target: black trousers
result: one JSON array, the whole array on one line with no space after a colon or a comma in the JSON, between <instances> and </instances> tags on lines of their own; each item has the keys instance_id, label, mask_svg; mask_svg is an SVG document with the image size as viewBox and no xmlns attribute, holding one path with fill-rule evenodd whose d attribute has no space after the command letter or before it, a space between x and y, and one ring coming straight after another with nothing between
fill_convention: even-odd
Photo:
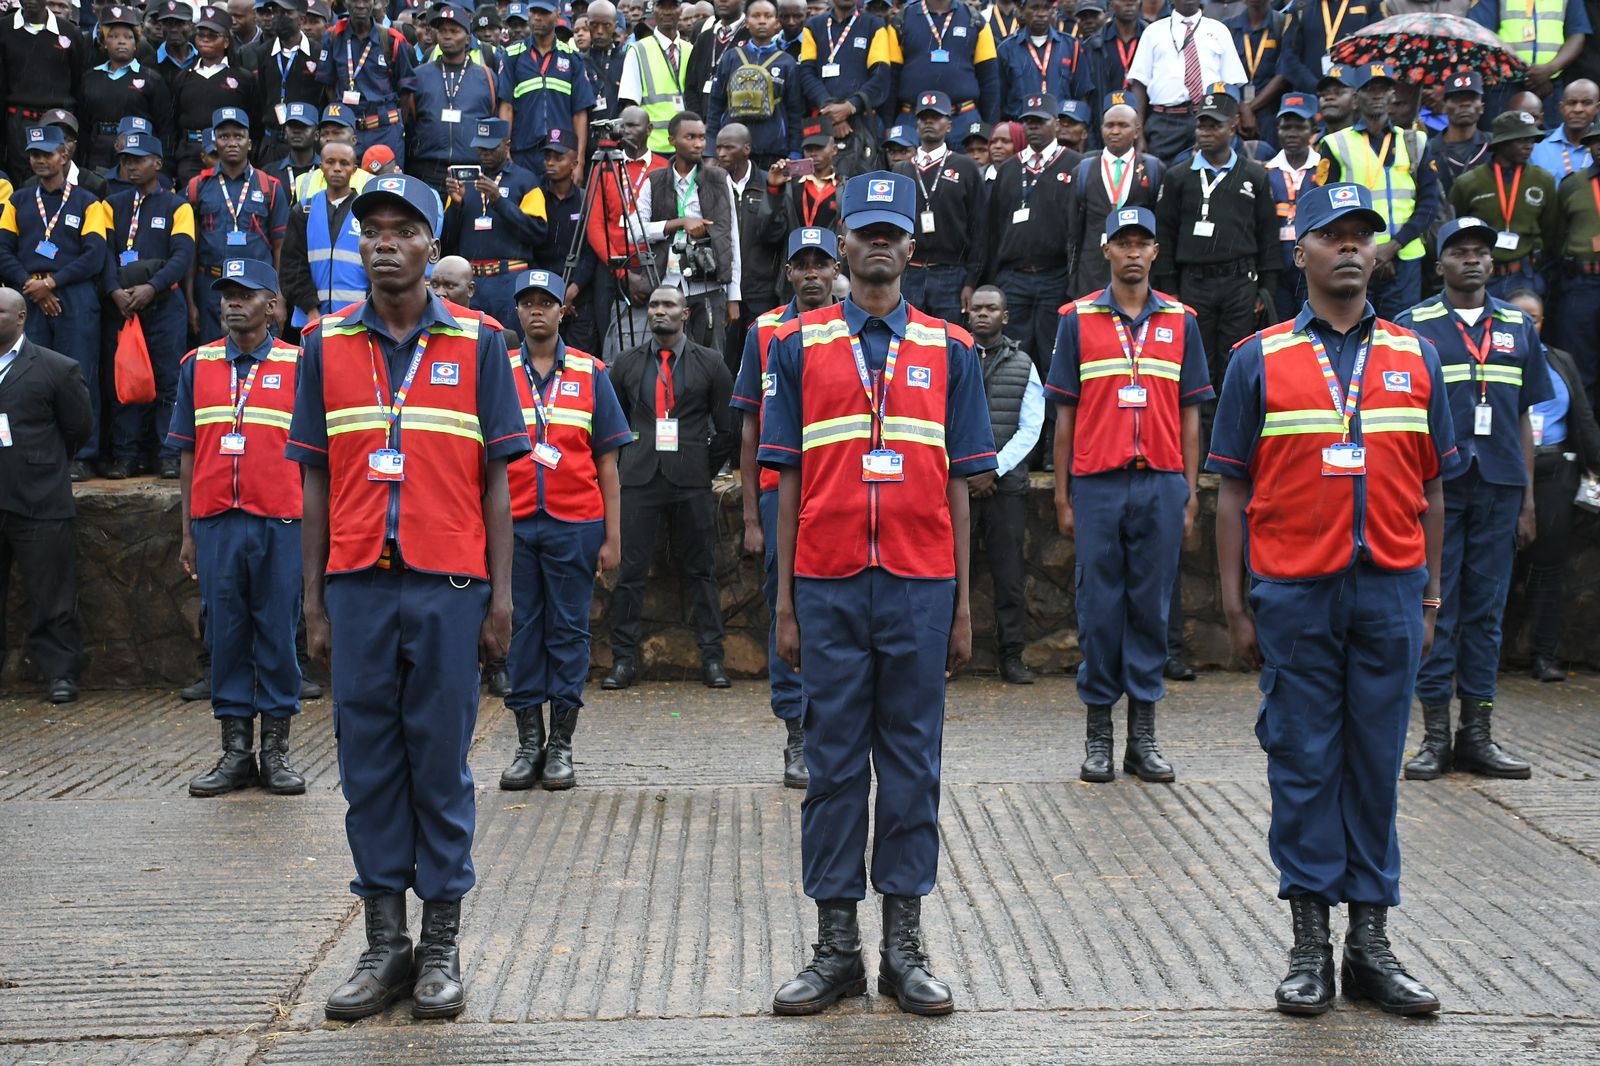
<instances>
[{"instance_id":1,"label":"black trousers","mask_svg":"<svg viewBox=\"0 0 1600 1066\"><path fill-rule=\"evenodd\" d=\"M1021 655L1025 644L1024 548L1026 495L997 492L987 497L970 498L970 515L974 550L981 541L986 550L992 581L998 646L1002 659Z\"/></svg>"},{"instance_id":2,"label":"black trousers","mask_svg":"<svg viewBox=\"0 0 1600 1066\"><path fill-rule=\"evenodd\" d=\"M717 539L713 496L710 488L683 488L672 485L659 474L644 486L625 486L621 492L622 524L620 577L611 599L611 643L615 660L636 660L640 641L644 588L655 553L658 526L664 518L668 525L672 555L680 564L694 618L696 637L704 661L722 661L724 632L715 569L714 549Z\"/></svg>"},{"instance_id":3,"label":"black trousers","mask_svg":"<svg viewBox=\"0 0 1600 1066\"><path fill-rule=\"evenodd\" d=\"M1579 481L1579 463L1567 460L1559 450L1541 451L1534 459L1537 538L1524 554L1528 567L1527 593L1530 617L1530 644L1535 655L1556 658L1562 628L1564 603L1569 593L1564 584L1575 499Z\"/></svg>"},{"instance_id":4,"label":"black trousers","mask_svg":"<svg viewBox=\"0 0 1600 1066\"><path fill-rule=\"evenodd\" d=\"M1180 278L1178 297L1194 309L1214 388L1220 390L1232 347L1254 330L1258 282L1243 273L1218 276L1207 276L1194 269L1182 269Z\"/></svg>"},{"instance_id":5,"label":"black trousers","mask_svg":"<svg viewBox=\"0 0 1600 1066\"><path fill-rule=\"evenodd\" d=\"M0 618L6 617L10 570L15 561L32 604L32 623L26 639L33 661L46 679L77 679L83 661L83 643L77 615L74 528L72 519L35 519L0 510ZM5 658L4 627L0 624L0 662Z\"/></svg>"}]
</instances>

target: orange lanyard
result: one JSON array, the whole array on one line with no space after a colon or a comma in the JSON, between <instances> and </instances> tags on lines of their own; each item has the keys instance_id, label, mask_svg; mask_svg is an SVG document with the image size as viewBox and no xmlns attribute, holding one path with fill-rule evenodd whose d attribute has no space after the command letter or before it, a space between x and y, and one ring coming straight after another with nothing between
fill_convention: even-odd
<instances>
[{"instance_id":1,"label":"orange lanyard","mask_svg":"<svg viewBox=\"0 0 1600 1066\"><path fill-rule=\"evenodd\" d=\"M1261 61L1268 46L1268 31L1271 25L1267 25L1260 28L1260 43L1252 56L1250 48L1251 31L1246 29L1242 35L1243 56L1249 80L1253 81Z\"/></svg>"},{"instance_id":2,"label":"orange lanyard","mask_svg":"<svg viewBox=\"0 0 1600 1066\"><path fill-rule=\"evenodd\" d=\"M1336 39L1338 30L1348 10L1349 0L1342 0L1340 7L1336 16L1330 21L1328 0L1321 0L1321 9L1324 26L1325 42L1325 51L1329 51ZM1529 0L1530 5L1534 0Z\"/></svg>"},{"instance_id":3,"label":"orange lanyard","mask_svg":"<svg viewBox=\"0 0 1600 1066\"><path fill-rule=\"evenodd\" d=\"M1507 196L1500 166L1496 164L1493 168L1496 183L1497 197L1504 220L1504 229L1509 232L1512 228L1512 217L1515 207L1517 194L1523 170L1521 165L1516 167L1509 196Z\"/></svg>"},{"instance_id":4,"label":"orange lanyard","mask_svg":"<svg viewBox=\"0 0 1600 1066\"><path fill-rule=\"evenodd\" d=\"M1488 360L1491 338L1491 327L1489 321L1489 310L1485 306L1483 318L1479 320L1483 330L1481 342L1475 347L1466 328L1458 318L1456 323L1468 352L1472 355L1479 369L1477 375L1480 385L1480 403L1487 402L1487 380L1482 369Z\"/></svg>"}]
</instances>

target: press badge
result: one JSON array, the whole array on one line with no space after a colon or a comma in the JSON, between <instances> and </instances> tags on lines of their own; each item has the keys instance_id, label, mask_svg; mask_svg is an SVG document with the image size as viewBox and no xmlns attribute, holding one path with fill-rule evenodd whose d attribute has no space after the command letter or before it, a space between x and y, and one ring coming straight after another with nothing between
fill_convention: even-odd
<instances>
[{"instance_id":1,"label":"press badge","mask_svg":"<svg viewBox=\"0 0 1600 1066\"><path fill-rule=\"evenodd\" d=\"M461 109L446 108L441 110L440 115L440 119L443 123L458 124L462 121L462 113Z\"/></svg>"},{"instance_id":2,"label":"press badge","mask_svg":"<svg viewBox=\"0 0 1600 1066\"><path fill-rule=\"evenodd\" d=\"M9 415L5 413L0 413L0 447L11 447L14 442L9 423Z\"/></svg>"},{"instance_id":3,"label":"press badge","mask_svg":"<svg viewBox=\"0 0 1600 1066\"><path fill-rule=\"evenodd\" d=\"M396 450L385 448L369 453L368 481L400 482L404 480L404 454Z\"/></svg>"},{"instance_id":4,"label":"press badge","mask_svg":"<svg viewBox=\"0 0 1600 1066\"><path fill-rule=\"evenodd\" d=\"M821 68L821 76L824 78L836 78L840 76L841 69L839 63L824 63Z\"/></svg>"},{"instance_id":5,"label":"press badge","mask_svg":"<svg viewBox=\"0 0 1600 1066\"><path fill-rule=\"evenodd\" d=\"M226 244L229 246L245 246L247 242L247 236L243 231L235 230L230 230L226 236Z\"/></svg>"},{"instance_id":6,"label":"press badge","mask_svg":"<svg viewBox=\"0 0 1600 1066\"><path fill-rule=\"evenodd\" d=\"M1533 443L1536 447L1544 444L1545 415L1529 411L1529 419Z\"/></svg>"},{"instance_id":7,"label":"press badge","mask_svg":"<svg viewBox=\"0 0 1600 1066\"><path fill-rule=\"evenodd\" d=\"M1145 408L1147 404L1147 392L1145 387L1131 384L1123 386L1118 389L1118 408Z\"/></svg>"},{"instance_id":8,"label":"press badge","mask_svg":"<svg viewBox=\"0 0 1600 1066\"><path fill-rule=\"evenodd\" d=\"M1212 221L1205 219L1195 221L1193 228L1193 235L1200 237L1211 237L1214 235L1215 225Z\"/></svg>"},{"instance_id":9,"label":"press badge","mask_svg":"<svg viewBox=\"0 0 1600 1066\"><path fill-rule=\"evenodd\" d=\"M904 478L903 469L903 457L900 453L886 449L875 449L862 456L863 468L863 481L868 483L891 482L902 482Z\"/></svg>"},{"instance_id":10,"label":"press badge","mask_svg":"<svg viewBox=\"0 0 1600 1066\"><path fill-rule=\"evenodd\" d=\"M551 444L545 442L535 443L532 453L533 460L548 469L555 470L561 458L561 451Z\"/></svg>"},{"instance_id":11,"label":"press badge","mask_svg":"<svg viewBox=\"0 0 1600 1066\"><path fill-rule=\"evenodd\" d=\"M358 106L361 102L361 94L355 90L347 90L342 93L342 103L348 106Z\"/></svg>"},{"instance_id":12,"label":"press badge","mask_svg":"<svg viewBox=\"0 0 1600 1066\"><path fill-rule=\"evenodd\" d=\"M1481 403L1475 406L1474 417L1474 436L1486 436L1492 433L1492 418L1493 410L1491 404Z\"/></svg>"},{"instance_id":13,"label":"press badge","mask_svg":"<svg viewBox=\"0 0 1600 1066\"><path fill-rule=\"evenodd\" d=\"M1365 474L1365 447L1346 442L1324 447L1322 451L1322 476L1357 476Z\"/></svg>"},{"instance_id":14,"label":"press badge","mask_svg":"<svg viewBox=\"0 0 1600 1066\"><path fill-rule=\"evenodd\" d=\"M930 234L935 232L936 224L934 213L930 210L925 210L919 213L919 224L921 232L925 234Z\"/></svg>"},{"instance_id":15,"label":"press badge","mask_svg":"<svg viewBox=\"0 0 1600 1066\"><path fill-rule=\"evenodd\" d=\"M679 447L679 433L678 420L674 418L657 418L655 425L655 438L657 450L663 452L677 452Z\"/></svg>"},{"instance_id":16,"label":"press badge","mask_svg":"<svg viewBox=\"0 0 1600 1066\"><path fill-rule=\"evenodd\" d=\"M1499 231L1496 235L1494 247L1497 250L1516 250L1519 243L1519 235L1513 232Z\"/></svg>"},{"instance_id":17,"label":"press badge","mask_svg":"<svg viewBox=\"0 0 1600 1066\"><path fill-rule=\"evenodd\" d=\"M242 433L232 432L223 434L220 438L220 445L219 450L222 455L236 456L244 454L246 441L245 437Z\"/></svg>"},{"instance_id":18,"label":"press badge","mask_svg":"<svg viewBox=\"0 0 1600 1066\"><path fill-rule=\"evenodd\" d=\"M1029 219L1029 207L1025 205L1018 208L1013 212L1012 219L1013 224L1026 223Z\"/></svg>"},{"instance_id":19,"label":"press badge","mask_svg":"<svg viewBox=\"0 0 1600 1066\"><path fill-rule=\"evenodd\" d=\"M57 245L52 242L45 240L41 240L36 245L36 253L45 258L53 260L58 253L59 249Z\"/></svg>"}]
</instances>

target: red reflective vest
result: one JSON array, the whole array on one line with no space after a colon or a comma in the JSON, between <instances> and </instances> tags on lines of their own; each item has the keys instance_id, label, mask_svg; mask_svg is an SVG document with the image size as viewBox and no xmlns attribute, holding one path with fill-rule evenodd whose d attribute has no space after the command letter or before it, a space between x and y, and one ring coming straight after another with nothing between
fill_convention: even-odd
<instances>
[{"instance_id":1,"label":"red reflective vest","mask_svg":"<svg viewBox=\"0 0 1600 1066\"><path fill-rule=\"evenodd\" d=\"M537 400L520 349L509 354L520 405L531 440L553 445L562 455L554 471L539 465L531 453L510 463L508 467L513 518L528 518L542 508L553 517L570 523L604 519L604 504L591 445L596 373L604 368L603 362L575 348L566 347L559 369L559 378L549 381L544 411L548 425L541 437L536 410Z\"/></svg>"},{"instance_id":2,"label":"red reflective vest","mask_svg":"<svg viewBox=\"0 0 1600 1066\"><path fill-rule=\"evenodd\" d=\"M1080 385L1073 442L1072 476L1091 475L1121 468L1142 456L1152 469L1183 473L1184 467L1182 446L1180 377L1185 354L1186 316L1194 313L1177 300L1156 291L1160 309L1149 315L1144 347L1136 370L1117 337L1114 309L1096 304L1099 291L1060 308L1061 315L1078 315ZM1131 384L1146 388L1146 407L1128 408L1118 406L1118 389ZM1129 331L1129 346L1137 350L1139 331Z\"/></svg>"},{"instance_id":3,"label":"red reflective vest","mask_svg":"<svg viewBox=\"0 0 1600 1066\"><path fill-rule=\"evenodd\" d=\"M387 407L380 407L373 383L374 365L386 405L393 395L385 358L373 355L366 328L358 322L362 303L322 318L319 327L323 340L323 385L330 469L328 573L359 571L377 564L387 538L396 541L403 564L416 570L488 579L482 498L486 489L485 450L477 409L477 345L480 329L491 328L480 313L446 302L459 327L431 326L426 352L403 408L393 443L387 443ZM391 446L405 454L403 482L369 481L369 454Z\"/></svg>"},{"instance_id":4,"label":"red reflective vest","mask_svg":"<svg viewBox=\"0 0 1600 1066\"><path fill-rule=\"evenodd\" d=\"M768 385L767 364L772 340L789 305L784 305L759 315L756 323L758 352L761 373L760 380L762 398L766 395ZM759 475L759 488L762 492L776 490L781 476L777 470L762 466ZM759 442L761 413L759 407L755 413L757 438Z\"/></svg>"},{"instance_id":5,"label":"red reflective vest","mask_svg":"<svg viewBox=\"0 0 1600 1066\"><path fill-rule=\"evenodd\" d=\"M303 515L299 465L284 457L294 404L300 348L275 339L265 358L257 363L253 382L248 371L236 381L223 343L201 346L184 358L195 360L193 385L195 441L190 507L191 517L202 518L234 509L265 517L297 520ZM221 437L236 432L245 436L244 454L222 455ZM251 385L241 412L235 410L247 381Z\"/></svg>"},{"instance_id":6,"label":"red reflective vest","mask_svg":"<svg viewBox=\"0 0 1600 1066\"><path fill-rule=\"evenodd\" d=\"M950 466L945 446L949 339L971 346L970 333L908 306L908 327L898 354L896 372L887 390L887 407L880 438L854 359L841 305L810 311L775 328L776 339L799 335L803 351L801 492L795 574L807 577L840 578L875 565L903 577L948 579L955 577L953 532L946 493ZM886 447L902 454L903 482L864 483L863 456L874 447Z\"/></svg>"},{"instance_id":7,"label":"red reflective vest","mask_svg":"<svg viewBox=\"0 0 1600 1066\"><path fill-rule=\"evenodd\" d=\"M1283 579L1315 578L1341 572L1355 562L1358 528L1376 566L1397 571L1419 567L1426 562L1421 516L1426 509L1423 483L1439 475L1438 460L1428 418L1432 379L1415 334L1380 318L1377 323L1350 438L1366 447L1364 476L1323 476L1322 449L1341 440L1343 427L1308 336L1295 333L1292 320L1261 333L1265 421L1250 466L1251 498L1246 510L1250 568L1261 577ZM1356 510L1356 492L1364 486L1366 503L1359 516ZM1384 377L1395 373L1392 388Z\"/></svg>"}]
</instances>

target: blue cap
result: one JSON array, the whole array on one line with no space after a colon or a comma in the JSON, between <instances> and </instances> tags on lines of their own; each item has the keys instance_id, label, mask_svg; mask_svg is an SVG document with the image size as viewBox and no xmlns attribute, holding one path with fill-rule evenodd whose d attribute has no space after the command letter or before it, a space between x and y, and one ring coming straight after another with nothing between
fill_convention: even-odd
<instances>
[{"instance_id":1,"label":"blue cap","mask_svg":"<svg viewBox=\"0 0 1600 1066\"><path fill-rule=\"evenodd\" d=\"M46 126L31 126L26 129L26 151L54 152L65 144L65 134L60 127L53 125Z\"/></svg>"},{"instance_id":2,"label":"blue cap","mask_svg":"<svg viewBox=\"0 0 1600 1066\"><path fill-rule=\"evenodd\" d=\"M326 106L321 115L319 124L334 124L354 129L355 125L354 118L350 113L347 107L341 103L331 103Z\"/></svg>"},{"instance_id":3,"label":"blue cap","mask_svg":"<svg viewBox=\"0 0 1600 1066\"><path fill-rule=\"evenodd\" d=\"M907 127L902 123L889 128L884 135L884 144L910 148L916 147L917 142L911 135Z\"/></svg>"},{"instance_id":4,"label":"blue cap","mask_svg":"<svg viewBox=\"0 0 1600 1066\"><path fill-rule=\"evenodd\" d=\"M205 128L201 134L202 154L214 154L216 150L215 137L215 131L211 128Z\"/></svg>"},{"instance_id":5,"label":"blue cap","mask_svg":"<svg viewBox=\"0 0 1600 1066\"><path fill-rule=\"evenodd\" d=\"M1277 113L1279 117L1291 114L1314 122L1319 109L1319 103L1311 95L1303 93L1286 93L1280 100L1280 106Z\"/></svg>"},{"instance_id":6,"label":"blue cap","mask_svg":"<svg viewBox=\"0 0 1600 1066\"><path fill-rule=\"evenodd\" d=\"M153 127L149 120L140 116L125 116L119 120L116 130L118 136L134 132L145 133L153 133Z\"/></svg>"},{"instance_id":7,"label":"blue cap","mask_svg":"<svg viewBox=\"0 0 1600 1066\"><path fill-rule=\"evenodd\" d=\"M937 114L948 117L954 114L950 99L947 94L937 91L927 91L919 94L913 114L920 116L924 112L931 111Z\"/></svg>"},{"instance_id":8,"label":"blue cap","mask_svg":"<svg viewBox=\"0 0 1600 1066\"><path fill-rule=\"evenodd\" d=\"M270 262L253 259L228 259L223 263L221 276L212 281L211 286L212 290L219 290L228 285L237 285L256 290L264 290L275 293L278 291L278 277Z\"/></svg>"},{"instance_id":9,"label":"blue cap","mask_svg":"<svg viewBox=\"0 0 1600 1066\"><path fill-rule=\"evenodd\" d=\"M250 121L245 111L241 108L229 106L216 109L213 113L211 125L213 130L220 128L225 122L241 126L248 131L250 127Z\"/></svg>"},{"instance_id":10,"label":"blue cap","mask_svg":"<svg viewBox=\"0 0 1600 1066\"><path fill-rule=\"evenodd\" d=\"M1473 216L1460 216L1449 221L1440 229L1436 241L1436 253L1441 254L1451 241L1464 233L1481 235L1491 249L1494 245L1497 231L1495 227L1483 219Z\"/></svg>"},{"instance_id":11,"label":"blue cap","mask_svg":"<svg viewBox=\"0 0 1600 1066\"><path fill-rule=\"evenodd\" d=\"M1465 71L1452 75L1443 81L1443 92L1446 97L1453 94L1468 93L1480 96L1484 95L1482 77L1477 71Z\"/></svg>"},{"instance_id":12,"label":"blue cap","mask_svg":"<svg viewBox=\"0 0 1600 1066\"><path fill-rule=\"evenodd\" d=\"M1316 90L1320 92L1323 87L1331 83L1341 84L1347 87L1353 88L1357 85L1355 68L1343 65L1334 64L1319 77L1316 84Z\"/></svg>"},{"instance_id":13,"label":"blue cap","mask_svg":"<svg viewBox=\"0 0 1600 1066\"><path fill-rule=\"evenodd\" d=\"M539 10L554 13L559 12L559 6L555 0L527 0L524 6L530 11Z\"/></svg>"},{"instance_id":14,"label":"blue cap","mask_svg":"<svg viewBox=\"0 0 1600 1066\"><path fill-rule=\"evenodd\" d=\"M1047 93L1028 96L1024 102L1024 106L1019 114L1019 119L1034 117L1048 119L1057 117L1065 112L1053 95Z\"/></svg>"},{"instance_id":15,"label":"blue cap","mask_svg":"<svg viewBox=\"0 0 1600 1066\"><path fill-rule=\"evenodd\" d=\"M801 227L790 232L786 260L791 260L802 250L808 248L816 248L836 261L839 259L837 236L831 229L818 227Z\"/></svg>"},{"instance_id":16,"label":"blue cap","mask_svg":"<svg viewBox=\"0 0 1600 1066\"><path fill-rule=\"evenodd\" d=\"M504 120L484 118L477 121L474 136L471 141L471 147L489 149L498 148L510 134L510 124Z\"/></svg>"},{"instance_id":17,"label":"blue cap","mask_svg":"<svg viewBox=\"0 0 1600 1066\"><path fill-rule=\"evenodd\" d=\"M422 180L408 175L398 174L376 177L369 181L352 204L352 212L359 221L372 209L388 203L397 203L411 210L429 225L433 236L437 237L440 231L443 210L439 195Z\"/></svg>"},{"instance_id":18,"label":"blue cap","mask_svg":"<svg viewBox=\"0 0 1600 1066\"><path fill-rule=\"evenodd\" d=\"M1301 195L1296 204L1295 233L1297 241L1307 233L1322 228L1348 214L1359 212L1365 215L1376 230L1383 230L1386 225L1384 219L1372 206L1371 192L1365 187L1348 182L1316 187Z\"/></svg>"},{"instance_id":19,"label":"blue cap","mask_svg":"<svg viewBox=\"0 0 1600 1066\"><path fill-rule=\"evenodd\" d=\"M1344 82L1353 87L1359 89L1375 81L1386 80L1398 84L1398 78L1392 65L1381 63L1371 63L1349 67Z\"/></svg>"},{"instance_id":20,"label":"blue cap","mask_svg":"<svg viewBox=\"0 0 1600 1066\"><path fill-rule=\"evenodd\" d=\"M566 286L560 273L542 269L531 269L516 275L513 299L518 300L525 293L531 290L543 291L554 298L559 303L564 303Z\"/></svg>"},{"instance_id":21,"label":"blue cap","mask_svg":"<svg viewBox=\"0 0 1600 1066\"><path fill-rule=\"evenodd\" d=\"M576 150L574 138L566 131L559 128L550 130L542 149L547 152L552 151L560 153L570 153Z\"/></svg>"},{"instance_id":22,"label":"blue cap","mask_svg":"<svg viewBox=\"0 0 1600 1066\"><path fill-rule=\"evenodd\" d=\"M150 133L133 132L124 135L118 153L135 156L162 156L162 147L159 139Z\"/></svg>"},{"instance_id":23,"label":"blue cap","mask_svg":"<svg viewBox=\"0 0 1600 1066\"><path fill-rule=\"evenodd\" d=\"M463 8L457 5L445 3L438 6L434 11L429 20L431 24L436 25L441 22L448 21L454 22L470 32L472 26L470 14Z\"/></svg>"},{"instance_id":24,"label":"blue cap","mask_svg":"<svg viewBox=\"0 0 1600 1066\"><path fill-rule=\"evenodd\" d=\"M505 21L509 22L513 19L518 19L524 22L528 22L528 9L529 5L519 0L513 0L508 5L505 17Z\"/></svg>"},{"instance_id":25,"label":"blue cap","mask_svg":"<svg viewBox=\"0 0 1600 1066\"><path fill-rule=\"evenodd\" d=\"M1058 117L1088 125L1092 120L1092 115L1088 103L1075 99L1063 101L1059 106Z\"/></svg>"},{"instance_id":26,"label":"blue cap","mask_svg":"<svg viewBox=\"0 0 1600 1066\"><path fill-rule=\"evenodd\" d=\"M1108 214L1105 227L1105 236L1108 241L1113 239L1124 230L1130 228L1142 229L1152 237L1156 236L1156 222L1153 212L1144 207L1121 208Z\"/></svg>"},{"instance_id":27,"label":"blue cap","mask_svg":"<svg viewBox=\"0 0 1600 1066\"><path fill-rule=\"evenodd\" d=\"M884 171L874 171L851 178L846 184L839 198L841 218L846 229L859 229L878 223L892 224L908 233L915 233L916 197L916 184L910 176Z\"/></svg>"},{"instance_id":28,"label":"blue cap","mask_svg":"<svg viewBox=\"0 0 1600 1066\"><path fill-rule=\"evenodd\" d=\"M1131 106L1137 110L1137 104L1127 90L1114 90L1105 94L1102 100L1101 114L1115 106Z\"/></svg>"},{"instance_id":29,"label":"blue cap","mask_svg":"<svg viewBox=\"0 0 1600 1066\"><path fill-rule=\"evenodd\" d=\"M285 123L293 123L313 127L317 126L319 117L317 111L313 105L302 102L292 102L287 105L285 113Z\"/></svg>"}]
</instances>

